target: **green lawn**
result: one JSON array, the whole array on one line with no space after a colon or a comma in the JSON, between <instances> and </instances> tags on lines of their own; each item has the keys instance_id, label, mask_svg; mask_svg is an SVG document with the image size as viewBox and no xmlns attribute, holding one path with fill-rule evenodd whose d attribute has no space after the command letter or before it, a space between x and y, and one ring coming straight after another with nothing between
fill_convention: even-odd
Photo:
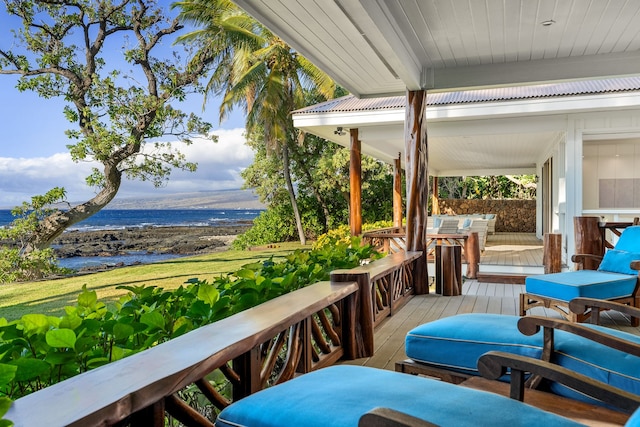
<instances>
[{"instance_id":1,"label":"green lawn","mask_svg":"<svg viewBox=\"0 0 640 427\"><path fill-rule=\"evenodd\" d=\"M177 288L191 278L196 278L209 281L221 275L238 270L243 265L257 261L265 260L272 256L279 258L297 249L304 248L298 243L282 243L261 250L245 251L233 250L198 256L174 259L151 264L125 267L99 273L53 280L0 285L0 316L10 320L16 319L27 313L40 313L58 316L64 314L64 306L75 304L76 299L85 283L88 289L95 290L100 300L110 305L128 291L115 289L119 285L138 285L156 286L168 289Z\"/></svg>"}]
</instances>

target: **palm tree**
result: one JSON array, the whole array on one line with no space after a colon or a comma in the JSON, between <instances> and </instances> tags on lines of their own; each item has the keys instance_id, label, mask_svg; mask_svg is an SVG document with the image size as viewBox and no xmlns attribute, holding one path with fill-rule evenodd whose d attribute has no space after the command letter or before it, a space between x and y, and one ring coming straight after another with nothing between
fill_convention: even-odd
<instances>
[{"instance_id":1,"label":"palm tree","mask_svg":"<svg viewBox=\"0 0 640 427\"><path fill-rule=\"evenodd\" d=\"M304 106L304 90L313 88L326 97L333 97L337 85L328 76L295 51L283 41L228 0L186 0L176 4L182 9L181 18L188 23L195 25L198 29L182 37L182 41L196 44L204 56L215 52L215 69L207 85L207 93L221 96L220 121L236 106L245 109L247 131L262 130L268 151L279 155L283 165L283 173L292 206L301 243L305 244L306 240L298 207L290 167L289 151L292 144L296 144L297 136L289 112Z\"/></svg>"}]
</instances>

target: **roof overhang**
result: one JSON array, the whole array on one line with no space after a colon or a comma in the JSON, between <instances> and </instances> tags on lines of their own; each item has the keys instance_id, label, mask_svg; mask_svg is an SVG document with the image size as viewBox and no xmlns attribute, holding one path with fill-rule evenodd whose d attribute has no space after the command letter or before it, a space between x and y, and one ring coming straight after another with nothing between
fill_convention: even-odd
<instances>
[{"instance_id":1,"label":"roof overhang","mask_svg":"<svg viewBox=\"0 0 640 427\"><path fill-rule=\"evenodd\" d=\"M430 89L436 91L502 85L520 85L567 80L604 78L640 74L640 2L604 2L600 0L550 0L461 2L453 0L433 0L426 2L395 0L236 0L234 1L359 98L402 94L407 90Z\"/></svg>"},{"instance_id":2,"label":"roof overhang","mask_svg":"<svg viewBox=\"0 0 640 427\"><path fill-rule=\"evenodd\" d=\"M598 111L628 109L640 109L640 97L637 91L627 92L545 98L429 106L427 110L429 161L429 174L436 176L476 176L518 174L536 174L538 166L546 160L557 143L564 139L569 115ZM405 112L403 107L389 108L383 110L367 109L357 109L357 103L346 101L351 111L325 111L313 112L313 107L293 113L293 120L296 127L346 147L350 145L349 132L336 133L338 126L344 130L357 128L363 153L391 164L398 158L405 163L404 126Z\"/></svg>"}]
</instances>

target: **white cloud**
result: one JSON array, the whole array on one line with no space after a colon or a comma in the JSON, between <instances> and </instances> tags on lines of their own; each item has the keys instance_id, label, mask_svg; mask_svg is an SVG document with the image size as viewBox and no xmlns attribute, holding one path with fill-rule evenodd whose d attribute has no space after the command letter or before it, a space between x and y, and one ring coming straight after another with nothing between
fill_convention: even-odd
<instances>
[{"instance_id":1,"label":"white cloud","mask_svg":"<svg viewBox=\"0 0 640 427\"><path fill-rule=\"evenodd\" d=\"M190 192L240 188L243 183L240 172L253 162L253 151L245 145L244 128L236 129L220 129L213 132L218 138L218 143L202 138L194 139L192 145L188 146L178 143L178 149L185 154L187 160L198 163L198 170L193 173L174 170L166 186L162 188L154 188L153 183L123 180L117 198L154 196ZM44 193L55 186L64 187L67 191L67 198L71 201L86 201L94 195L94 190L86 185L84 180L93 167L100 166L96 163L74 163L68 153L59 153L46 157L18 158L0 157L0 207L12 207L20 204L35 195Z\"/></svg>"}]
</instances>

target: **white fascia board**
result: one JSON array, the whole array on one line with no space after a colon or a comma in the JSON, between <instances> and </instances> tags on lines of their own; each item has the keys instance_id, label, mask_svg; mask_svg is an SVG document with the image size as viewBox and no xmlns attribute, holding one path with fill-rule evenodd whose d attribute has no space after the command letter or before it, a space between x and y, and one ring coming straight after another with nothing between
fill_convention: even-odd
<instances>
[{"instance_id":1,"label":"white fascia board","mask_svg":"<svg viewBox=\"0 0 640 427\"><path fill-rule=\"evenodd\" d=\"M426 107L426 116L428 121L466 120L489 117L493 118L547 114L572 113L614 109L640 107L640 95L636 92L622 92L613 94L580 95L549 98L540 98L512 101L502 101L432 106ZM375 111L362 111L339 113L293 114L294 127L327 126L334 126L355 127L376 124L390 124L403 123L405 118L405 108Z\"/></svg>"},{"instance_id":2,"label":"white fascia board","mask_svg":"<svg viewBox=\"0 0 640 427\"><path fill-rule=\"evenodd\" d=\"M465 119L481 117L516 116L540 114L572 113L606 109L635 107L640 106L640 97L637 92L622 92L624 93L587 95L565 96L550 98L537 98L533 99L461 104L432 107L427 107L427 119L437 121L444 120Z\"/></svg>"},{"instance_id":3,"label":"white fascia board","mask_svg":"<svg viewBox=\"0 0 640 427\"><path fill-rule=\"evenodd\" d=\"M298 128L317 126L339 126L355 128L361 125L392 124L403 123L405 118L405 108L390 110L331 113L303 114L294 114L292 117L294 122L294 126Z\"/></svg>"}]
</instances>

